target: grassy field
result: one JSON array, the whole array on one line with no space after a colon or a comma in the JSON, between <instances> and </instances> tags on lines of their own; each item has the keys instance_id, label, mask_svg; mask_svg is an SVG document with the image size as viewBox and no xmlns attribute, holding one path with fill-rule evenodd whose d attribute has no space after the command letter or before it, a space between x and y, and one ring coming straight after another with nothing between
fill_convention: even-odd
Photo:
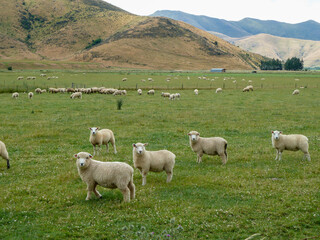
<instances>
[{"instance_id":1,"label":"grassy field","mask_svg":"<svg viewBox=\"0 0 320 240\"><path fill-rule=\"evenodd\" d=\"M99 239L245 239L255 234L254 239L316 239L320 233L320 161L319 105L320 101L319 73L269 73L256 74L234 73L207 75L210 80L198 79L204 74L194 73L135 72L127 73L48 71L47 76L59 76L51 80L41 79L39 71L3 72L0 77L0 115L0 139L6 143L11 159L11 169L7 170L5 161L0 159L0 239L60 239L64 238ZM118 155L104 153L94 158L103 161L122 161L132 165L132 143L149 142L148 150L168 149L177 155L172 183L166 184L166 173L148 173L146 186L141 186L142 177L135 168L136 199L128 203L123 203L121 191L97 187L104 198L85 201L86 187L78 175L73 155L81 151L93 152L89 139L89 127L111 128L115 133ZM82 100L71 100L68 94L49 94L35 95L31 101L24 92L39 87L67 87L76 85L115 87L130 89L135 87L166 89L181 93L181 101L170 101L160 98L160 90L156 90L156 96L148 96L145 91L141 97L133 90L123 97L107 95L84 95ZM200 131L202 137L221 136L228 141L228 163L223 167L218 157L204 156L201 164L196 164L196 154L192 152L189 146L187 133L192 130ZM271 130L282 130L285 134L298 133L306 135L309 139L311 162L302 161L302 152L284 152L282 161L275 161L275 152L271 144ZM251 79L256 90L247 94L240 91ZM36 81L16 81L17 76L37 76ZM296 96L291 95L294 87L309 86ZM21 92L19 99L13 100L9 92L17 89ZM116 100L122 98L123 102L122 110L117 110ZM215 87L222 87L226 87L222 94L214 94ZM195 87L200 89L198 97L192 93ZM152 77L155 82L149 82L147 77ZM121 81L124 77L129 79L125 82ZM165 81L170 76L170 82ZM144 84L141 79L147 80Z\"/></svg>"}]
</instances>

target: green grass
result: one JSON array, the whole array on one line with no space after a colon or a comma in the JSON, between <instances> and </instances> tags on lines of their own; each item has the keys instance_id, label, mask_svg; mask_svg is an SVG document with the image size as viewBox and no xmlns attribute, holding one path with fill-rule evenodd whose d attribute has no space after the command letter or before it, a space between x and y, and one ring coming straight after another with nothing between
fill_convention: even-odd
<instances>
[{"instance_id":1,"label":"green grass","mask_svg":"<svg viewBox=\"0 0 320 240\"><path fill-rule=\"evenodd\" d=\"M122 111L117 111L117 97L109 95L84 95L82 100L71 100L68 94L48 94L36 95L29 101L26 93L21 93L19 99L13 100L10 93L0 94L0 139L6 143L10 155L12 168L7 170L5 161L0 159L0 239L59 239L63 238L102 239L244 239L254 234L259 233L254 239L301 239L320 235L320 177L319 148L320 90L318 86L320 75L312 73L299 74L293 73L282 74L276 73L253 74L235 73L210 75L209 79L218 75L210 91L210 80L198 80L199 73L129 72L88 72L48 71L47 76L54 75L60 78L48 81L39 77L39 71L0 72L0 89L13 88L17 85L24 91L23 82L33 87L68 87L73 82L80 85L131 88L139 87L148 88L168 88L166 78L172 74L169 88L179 88L183 82L185 90L173 90L181 93L181 101L170 101L160 98L160 90L156 90L155 96L148 96L145 90L140 97L133 89L123 98ZM148 150L168 149L177 155L172 183L166 184L166 173L148 173L146 186L141 186L142 180L139 171L135 170L136 199L128 203L123 203L121 191L97 187L104 198L85 201L86 187L78 175L73 155L81 151L93 152L89 140L89 127L111 128L115 133L118 155L104 153L94 159L105 161L122 161L132 165L132 142L149 142ZM196 164L196 155L190 150L187 133L192 130L200 131L202 137L219 136L227 138L229 162L223 167L218 157L204 156L201 164ZM284 152L282 162L275 161L275 151L271 145L271 131L276 129L288 134L301 133L309 138L311 162L302 161L302 152ZM253 81L255 92L242 93L241 88L248 83L242 82L242 78ZM35 82L17 81L16 76L38 76ZM308 87L295 97L291 95L295 85ZM214 94L215 87L221 87L224 83L227 89L221 94ZM209 89L199 91L198 97L193 94L193 87ZM234 86L232 77L238 80L238 89ZM148 82L147 77L151 77L156 81ZM123 77L129 78L126 82L122 82ZM147 79L145 84L140 79Z\"/></svg>"}]
</instances>

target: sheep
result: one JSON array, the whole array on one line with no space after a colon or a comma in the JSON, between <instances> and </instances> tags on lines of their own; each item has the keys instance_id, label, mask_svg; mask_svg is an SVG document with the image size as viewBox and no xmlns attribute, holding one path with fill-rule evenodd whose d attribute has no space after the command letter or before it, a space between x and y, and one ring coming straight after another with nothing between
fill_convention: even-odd
<instances>
[{"instance_id":1,"label":"sheep","mask_svg":"<svg viewBox=\"0 0 320 240\"><path fill-rule=\"evenodd\" d=\"M96 146L97 144L100 152L100 146L102 145L106 145L106 150L108 154L109 151L109 145L108 147L109 141L112 145L114 150L114 154L118 154L117 153L115 142L115 138L114 135L112 131L108 129L101 129L100 131L98 127L91 127L93 128L89 128L91 132L90 131L90 136L89 140L90 142L93 146L94 156L96 153Z\"/></svg>"},{"instance_id":2,"label":"sheep","mask_svg":"<svg viewBox=\"0 0 320 240\"><path fill-rule=\"evenodd\" d=\"M304 155L303 159L307 158L309 162L310 161L311 161L310 155L308 151L309 146L308 142L308 138L306 136L299 134L295 134L285 135L280 131L272 131L272 145L276 150L277 151L275 160L281 160L282 153L284 150L295 151L301 150L304 154Z\"/></svg>"},{"instance_id":3,"label":"sheep","mask_svg":"<svg viewBox=\"0 0 320 240\"><path fill-rule=\"evenodd\" d=\"M122 81L127 81L127 78L123 78Z\"/></svg>"},{"instance_id":4,"label":"sheep","mask_svg":"<svg viewBox=\"0 0 320 240\"><path fill-rule=\"evenodd\" d=\"M252 85L248 85L247 88L252 91L253 91L253 86Z\"/></svg>"},{"instance_id":5,"label":"sheep","mask_svg":"<svg viewBox=\"0 0 320 240\"><path fill-rule=\"evenodd\" d=\"M42 89L41 92L42 93L46 93L47 92L46 89Z\"/></svg>"},{"instance_id":6,"label":"sheep","mask_svg":"<svg viewBox=\"0 0 320 240\"><path fill-rule=\"evenodd\" d=\"M33 95L33 92L29 92L28 94L28 98L31 99L32 99Z\"/></svg>"},{"instance_id":7,"label":"sheep","mask_svg":"<svg viewBox=\"0 0 320 240\"><path fill-rule=\"evenodd\" d=\"M195 89L194 92L195 95L198 95L198 91L199 93L198 89Z\"/></svg>"},{"instance_id":8,"label":"sheep","mask_svg":"<svg viewBox=\"0 0 320 240\"><path fill-rule=\"evenodd\" d=\"M120 90L118 90L113 93L114 96L118 95L122 95L122 91Z\"/></svg>"},{"instance_id":9,"label":"sheep","mask_svg":"<svg viewBox=\"0 0 320 240\"><path fill-rule=\"evenodd\" d=\"M133 147L133 159L134 167L138 169L142 176L142 185L144 186L146 183L146 176L149 171L154 172L158 172L165 171L167 175L167 183L171 182L173 175L173 170L175 162L175 154L167 150L152 151L148 151L144 148L149 144L147 143L136 143L132 145Z\"/></svg>"},{"instance_id":10,"label":"sheep","mask_svg":"<svg viewBox=\"0 0 320 240\"><path fill-rule=\"evenodd\" d=\"M6 160L7 160L7 169L11 168L10 167L10 163L9 156L5 145L1 140L0 143L0 156Z\"/></svg>"},{"instance_id":11,"label":"sheep","mask_svg":"<svg viewBox=\"0 0 320 240\"><path fill-rule=\"evenodd\" d=\"M179 94L181 93L175 93L174 96L175 94L175 99L181 100L180 99L181 95Z\"/></svg>"},{"instance_id":12,"label":"sheep","mask_svg":"<svg viewBox=\"0 0 320 240\"><path fill-rule=\"evenodd\" d=\"M45 77L47 75L45 74L40 74L41 77Z\"/></svg>"},{"instance_id":13,"label":"sheep","mask_svg":"<svg viewBox=\"0 0 320 240\"><path fill-rule=\"evenodd\" d=\"M14 92L12 95L12 98L17 99L19 97L19 93L18 92Z\"/></svg>"},{"instance_id":14,"label":"sheep","mask_svg":"<svg viewBox=\"0 0 320 240\"><path fill-rule=\"evenodd\" d=\"M175 100L175 94L170 94L169 99L170 100Z\"/></svg>"},{"instance_id":15,"label":"sheep","mask_svg":"<svg viewBox=\"0 0 320 240\"><path fill-rule=\"evenodd\" d=\"M198 132L196 131L192 131L188 133L189 137L189 141L191 149L196 153L197 153L197 161L199 164L202 160L202 158L203 154L214 155L219 155L221 158L224 165L226 164L228 159L227 156L227 141L224 139L220 137L202 138Z\"/></svg>"},{"instance_id":16,"label":"sheep","mask_svg":"<svg viewBox=\"0 0 320 240\"><path fill-rule=\"evenodd\" d=\"M300 91L297 89L295 89L292 94L292 95L296 95L300 94Z\"/></svg>"},{"instance_id":17,"label":"sheep","mask_svg":"<svg viewBox=\"0 0 320 240\"><path fill-rule=\"evenodd\" d=\"M17 80L23 80L25 78L23 76L19 76L18 78L17 76Z\"/></svg>"},{"instance_id":18,"label":"sheep","mask_svg":"<svg viewBox=\"0 0 320 240\"><path fill-rule=\"evenodd\" d=\"M216 93L218 93L222 92L222 88L217 88L216 91Z\"/></svg>"},{"instance_id":19,"label":"sheep","mask_svg":"<svg viewBox=\"0 0 320 240\"><path fill-rule=\"evenodd\" d=\"M242 92L249 92L251 90L247 87L243 88Z\"/></svg>"},{"instance_id":20,"label":"sheep","mask_svg":"<svg viewBox=\"0 0 320 240\"><path fill-rule=\"evenodd\" d=\"M161 95L161 96L165 98L168 97L169 98L170 97L170 93L166 92L162 92Z\"/></svg>"},{"instance_id":21,"label":"sheep","mask_svg":"<svg viewBox=\"0 0 320 240\"><path fill-rule=\"evenodd\" d=\"M127 95L127 91L125 90L121 90L121 95Z\"/></svg>"},{"instance_id":22,"label":"sheep","mask_svg":"<svg viewBox=\"0 0 320 240\"><path fill-rule=\"evenodd\" d=\"M150 90L146 93L149 95L154 95L155 94L155 90L153 89Z\"/></svg>"},{"instance_id":23,"label":"sheep","mask_svg":"<svg viewBox=\"0 0 320 240\"><path fill-rule=\"evenodd\" d=\"M133 173L134 171L132 167L126 163L120 162L103 162L92 159L92 155L86 152L80 152L73 157L77 158L76 164L79 174L81 178L87 185L87 195L86 200L90 200L92 191L98 198L102 198L102 195L96 190L96 186L99 185L103 187L112 189L117 188L121 190L125 202L130 202L130 199L135 199L135 186L133 182Z\"/></svg>"},{"instance_id":24,"label":"sheep","mask_svg":"<svg viewBox=\"0 0 320 240\"><path fill-rule=\"evenodd\" d=\"M77 98L82 99L82 93L80 92L74 92L76 93L72 93L70 97L72 99L73 99Z\"/></svg>"},{"instance_id":25,"label":"sheep","mask_svg":"<svg viewBox=\"0 0 320 240\"><path fill-rule=\"evenodd\" d=\"M138 95L142 95L142 90L140 89L137 90Z\"/></svg>"},{"instance_id":26,"label":"sheep","mask_svg":"<svg viewBox=\"0 0 320 240\"><path fill-rule=\"evenodd\" d=\"M41 94L42 93L40 88L36 88L35 91L37 94Z\"/></svg>"}]
</instances>

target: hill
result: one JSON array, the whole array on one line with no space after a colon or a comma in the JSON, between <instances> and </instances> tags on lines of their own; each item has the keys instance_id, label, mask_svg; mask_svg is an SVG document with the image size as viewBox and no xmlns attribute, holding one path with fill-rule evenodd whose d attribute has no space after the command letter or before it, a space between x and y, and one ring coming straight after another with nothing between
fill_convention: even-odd
<instances>
[{"instance_id":1,"label":"hill","mask_svg":"<svg viewBox=\"0 0 320 240\"><path fill-rule=\"evenodd\" d=\"M304 60L304 67L316 67L320 66L320 58L319 60L320 52L320 41L302 40L298 39L286 38L278 37L266 34L260 34L240 39L236 39L230 40L236 45L246 50L253 52L272 58L284 60L295 56Z\"/></svg>"},{"instance_id":2,"label":"hill","mask_svg":"<svg viewBox=\"0 0 320 240\"><path fill-rule=\"evenodd\" d=\"M0 59L65 60L95 62L107 66L133 68L160 69L208 69L212 67L221 67L229 69L251 69L256 68L263 57L242 50L221 39L187 24L165 18L143 17L131 14L101 0L58 0L54 1L38 0L22 0L10 1L0 0L1 6L7 6L0 9Z\"/></svg>"},{"instance_id":3,"label":"hill","mask_svg":"<svg viewBox=\"0 0 320 240\"><path fill-rule=\"evenodd\" d=\"M239 21L229 21L221 19L213 18L205 16L199 16L186 13L179 11L175 11L164 10L160 11L157 11L150 16L157 16L168 17L179 21L183 21L206 31L218 32L226 35L232 37L242 37L264 33L282 37L302 39L309 40L320 41L320 23L313 21L312 20L296 24L292 24L281 22L269 20L265 21L251 18L246 18Z\"/></svg>"}]
</instances>

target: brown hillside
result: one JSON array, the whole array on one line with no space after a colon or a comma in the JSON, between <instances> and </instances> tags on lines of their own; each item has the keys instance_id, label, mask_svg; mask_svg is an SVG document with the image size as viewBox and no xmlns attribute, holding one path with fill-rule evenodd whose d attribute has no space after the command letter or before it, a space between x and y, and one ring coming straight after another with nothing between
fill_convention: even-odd
<instances>
[{"instance_id":1,"label":"brown hillside","mask_svg":"<svg viewBox=\"0 0 320 240\"><path fill-rule=\"evenodd\" d=\"M229 69L254 69L263 57L244 51L215 36L184 23L165 18L142 17L131 14L101 0L58 0L54 1L40 0L18 0L12 1L0 0L1 6L7 6L0 9L0 42L1 46L0 55L1 59L25 59L70 60L98 62L108 66L155 69L207 69L213 67L223 67ZM89 43L100 38L102 42L86 50Z\"/></svg>"}]
</instances>

